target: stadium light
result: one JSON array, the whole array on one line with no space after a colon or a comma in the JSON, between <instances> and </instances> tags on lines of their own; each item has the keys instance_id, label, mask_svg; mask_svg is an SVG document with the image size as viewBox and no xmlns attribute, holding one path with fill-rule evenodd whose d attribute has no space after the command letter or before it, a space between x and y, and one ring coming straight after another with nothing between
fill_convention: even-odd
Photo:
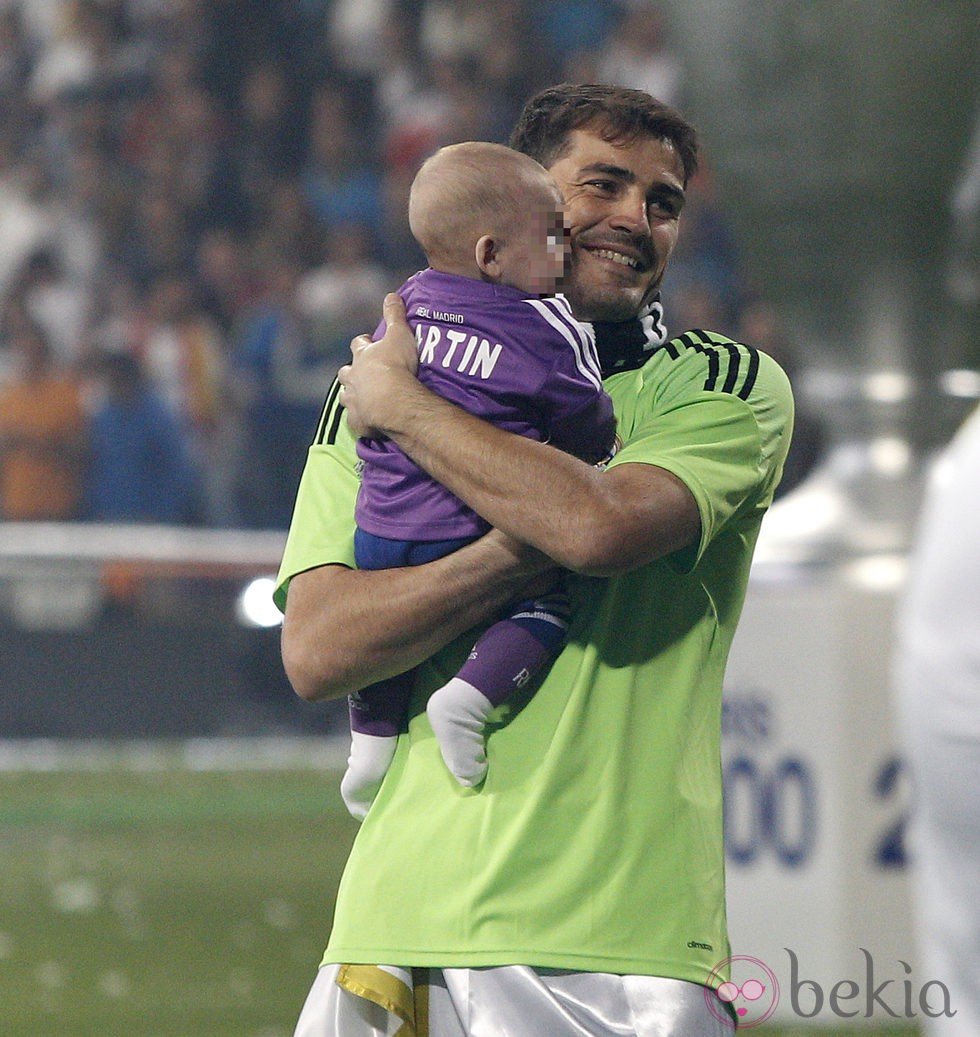
<instances>
[{"instance_id":1,"label":"stadium light","mask_svg":"<svg viewBox=\"0 0 980 1037\"><path fill-rule=\"evenodd\" d=\"M850 583L867 591L881 593L897 593L906 582L908 571L908 558L902 555L888 553L855 560L847 566L845 573Z\"/></svg>"},{"instance_id":2,"label":"stadium light","mask_svg":"<svg viewBox=\"0 0 980 1037\"><path fill-rule=\"evenodd\" d=\"M282 616L272 599L275 582L274 577L259 577L251 581L243 590L239 596L236 605L236 612L239 622L246 626L260 628L270 628L281 624Z\"/></svg>"},{"instance_id":3,"label":"stadium light","mask_svg":"<svg viewBox=\"0 0 980 1037\"><path fill-rule=\"evenodd\" d=\"M865 397L875 403L890 405L902 403L911 397L914 387L914 383L911 377L902 371L890 370L871 372L864 379L862 389Z\"/></svg>"},{"instance_id":4,"label":"stadium light","mask_svg":"<svg viewBox=\"0 0 980 1037\"><path fill-rule=\"evenodd\" d=\"M912 458L912 451L908 442L899 436L881 436L873 439L868 446L868 462L872 472L887 478L894 478L899 477L907 473L911 466Z\"/></svg>"},{"instance_id":5,"label":"stadium light","mask_svg":"<svg viewBox=\"0 0 980 1037\"><path fill-rule=\"evenodd\" d=\"M947 395L962 399L980 399L980 371L968 369L951 369L942 373L939 378L939 383L942 390Z\"/></svg>"}]
</instances>

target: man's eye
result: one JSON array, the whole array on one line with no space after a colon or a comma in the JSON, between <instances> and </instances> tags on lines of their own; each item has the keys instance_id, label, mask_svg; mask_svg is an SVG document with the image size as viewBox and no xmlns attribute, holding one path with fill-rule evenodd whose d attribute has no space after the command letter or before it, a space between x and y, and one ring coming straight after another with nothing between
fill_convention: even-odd
<instances>
[{"instance_id":1,"label":"man's eye","mask_svg":"<svg viewBox=\"0 0 980 1037\"><path fill-rule=\"evenodd\" d=\"M654 192L647 196L650 210L655 210L665 215L676 218L680 215L685 203L685 196L680 192L665 190Z\"/></svg>"},{"instance_id":2,"label":"man's eye","mask_svg":"<svg viewBox=\"0 0 980 1037\"><path fill-rule=\"evenodd\" d=\"M675 218L679 216L680 208L677 204L668 199L654 199L649 204L650 210L668 218Z\"/></svg>"},{"instance_id":3,"label":"man's eye","mask_svg":"<svg viewBox=\"0 0 980 1037\"><path fill-rule=\"evenodd\" d=\"M588 185L594 187L600 191L611 192L615 190L615 182L608 180L593 180L588 182Z\"/></svg>"}]
</instances>

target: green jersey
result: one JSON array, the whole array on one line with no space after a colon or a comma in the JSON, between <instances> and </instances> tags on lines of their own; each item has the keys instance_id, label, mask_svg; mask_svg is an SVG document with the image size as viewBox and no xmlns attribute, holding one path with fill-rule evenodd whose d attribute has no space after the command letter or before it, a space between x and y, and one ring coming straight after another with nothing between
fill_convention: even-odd
<instances>
[{"instance_id":1,"label":"green jersey","mask_svg":"<svg viewBox=\"0 0 980 1037\"><path fill-rule=\"evenodd\" d=\"M654 464L677 474L696 498L702 525L700 542L685 551L613 578L570 578L574 612L567 646L533 692L501 709L487 736L488 778L477 791L458 786L444 764L424 711L425 697L454 674L473 641L470 635L420 666L412 717L384 784L356 838L339 890L334 926L324 961L446 967L512 964L668 977L710 984L713 967L730 955L726 930L720 750L721 693L725 663L745 594L754 542L782 470L792 423L792 397L787 379L773 359L715 334L690 331L657 350L643 367L606 378L623 445L610 464ZM357 489L353 443L329 400L320 434L310 453L280 574L279 603L291 575L328 562L352 563L353 504Z\"/></svg>"}]
</instances>

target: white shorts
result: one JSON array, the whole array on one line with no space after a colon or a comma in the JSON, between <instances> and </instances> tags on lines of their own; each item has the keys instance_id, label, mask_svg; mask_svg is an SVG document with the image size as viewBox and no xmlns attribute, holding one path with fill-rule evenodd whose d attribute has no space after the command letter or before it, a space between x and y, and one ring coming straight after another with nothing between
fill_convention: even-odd
<instances>
[{"instance_id":1,"label":"white shorts","mask_svg":"<svg viewBox=\"0 0 980 1037\"><path fill-rule=\"evenodd\" d=\"M297 1024L294 1037L730 1037L736 1026L713 995L705 996L705 988L695 983L663 978L549 970L518 966L410 970L385 967L325 965L319 971Z\"/></svg>"}]
</instances>

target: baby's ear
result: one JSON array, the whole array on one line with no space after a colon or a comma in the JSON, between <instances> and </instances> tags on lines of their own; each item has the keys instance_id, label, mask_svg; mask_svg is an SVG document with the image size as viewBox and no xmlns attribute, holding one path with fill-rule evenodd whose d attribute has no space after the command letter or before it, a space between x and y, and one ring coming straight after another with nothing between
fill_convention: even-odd
<instances>
[{"instance_id":1,"label":"baby's ear","mask_svg":"<svg viewBox=\"0 0 980 1037\"><path fill-rule=\"evenodd\" d=\"M483 235L478 240L475 247L475 260L481 272L491 278L499 277L501 272L499 257L499 244L491 235Z\"/></svg>"}]
</instances>

